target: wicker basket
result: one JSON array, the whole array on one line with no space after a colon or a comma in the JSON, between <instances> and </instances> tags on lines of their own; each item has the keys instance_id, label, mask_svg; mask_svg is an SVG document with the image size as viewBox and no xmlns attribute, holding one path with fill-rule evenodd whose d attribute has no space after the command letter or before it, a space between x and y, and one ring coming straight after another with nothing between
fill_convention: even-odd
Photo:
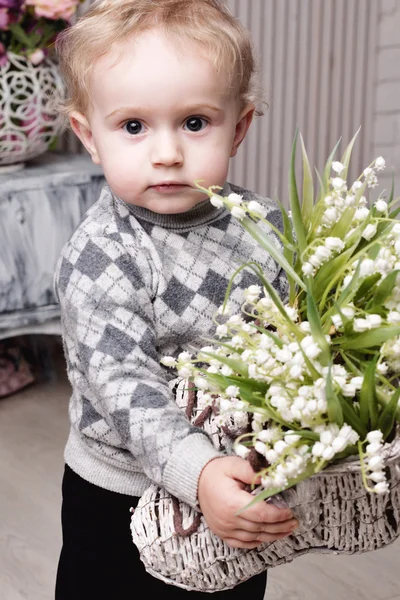
<instances>
[{"instance_id":1,"label":"wicker basket","mask_svg":"<svg viewBox=\"0 0 400 600\"><path fill-rule=\"evenodd\" d=\"M233 549L211 532L201 515L185 503L179 501L157 485L149 487L141 498L131 517L132 540L139 549L142 562L149 573L167 583L192 591L214 592L229 589L263 571L290 561L308 552L357 554L379 549L393 542L400 534L400 435L385 451L385 462L387 466L390 491L383 495L370 494L365 489L362 481L359 461L348 459L283 492L277 500L292 508L300 524L295 534L269 544L264 544L253 550ZM211 411L197 407L194 392L187 392L187 382L181 381L175 385L176 398L179 405L186 410L191 419L210 433L217 447L229 448L230 436L216 425Z\"/></svg>"},{"instance_id":2,"label":"wicker basket","mask_svg":"<svg viewBox=\"0 0 400 600\"><path fill-rule=\"evenodd\" d=\"M31 61L23 56L7 51L7 62L0 66L0 113L1 117L0 138L0 173L11 172L23 168L25 162L46 152L51 144L62 131L64 123L64 118L53 102L65 97L65 85L59 70L58 63L50 56L37 65L33 65Z\"/></svg>"}]
</instances>

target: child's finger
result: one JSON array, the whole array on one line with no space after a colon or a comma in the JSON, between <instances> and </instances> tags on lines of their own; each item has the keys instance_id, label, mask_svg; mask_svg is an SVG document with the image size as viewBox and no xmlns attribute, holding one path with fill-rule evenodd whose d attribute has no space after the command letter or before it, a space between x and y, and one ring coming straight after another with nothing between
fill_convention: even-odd
<instances>
[{"instance_id":1,"label":"child's finger","mask_svg":"<svg viewBox=\"0 0 400 600\"><path fill-rule=\"evenodd\" d=\"M291 519L274 523L258 523L251 521L244 520L240 522L240 529L247 532L254 537L258 534L264 534L262 533L273 534L285 532L291 532L298 528L299 523L297 519L293 518Z\"/></svg>"},{"instance_id":2,"label":"child's finger","mask_svg":"<svg viewBox=\"0 0 400 600\"><path fill-rule=\"evenodd\" d=\"M218 535L226 541L235 539L238 542L242 542L248 544L258 545L264 542L271 542L291 534L296 530L299 524L295 518L287 521L275 523L256 523L242 519L237 527L228 527L221 530Z\"/></svg>"},{"instance_id":3,"label":"child's finger","mask_svg":"<svg viewBox=\"0 0 400 600\"><path fill-rule=\"evenodd\" d=\"M286 521L292 519L294 516L293 511L289 508L283 508L275 506L272 504L264 502L260 502L246 509L238 511L238 516L250 521L257 523L276 523ZM249 494L243 491L243 506L245 506L254 498Z\"/></svg>"},{"instance_id":4,"label":"child's finger","mask_svg":"<svg viewBox=\"0 0 400 600\"><path fill-rule=\"evenodd\" d=\"M257 538L251 538L248 533L240 530L233 533L231 537L224 538L225 543L234 548L254 549L265 543L272 543L278 540L289 536L293 532L285 532L273 534L268 534L264 533L260 534Z\"/></svg>"}]
</instances>

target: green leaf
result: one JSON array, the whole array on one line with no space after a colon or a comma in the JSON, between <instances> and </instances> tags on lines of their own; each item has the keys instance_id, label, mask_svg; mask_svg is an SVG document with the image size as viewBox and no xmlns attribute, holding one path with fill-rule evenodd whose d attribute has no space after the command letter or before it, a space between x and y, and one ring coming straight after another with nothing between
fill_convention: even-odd
<instances>
[{"instance_id":1,"label":"green leaf","mask_svg":"<svg viewBox=\"0 0 400 600\"><path fill-rule=\"evenodd\" d=\"M386 300L392 292L396 282L397 277L400 272L400 270L395 270L391 272L383 279L374 292L372 306L382 306Z\"/></svg>"},{"instance_id":2,"label":"green leaf","mask_svg":"<svg viewBox=\"0 0 400 600\"><path fill-rule=\"evenodd\" d=\"M340 428L344 423L343 414L342 406L334 389L333 384L331 372L332 366L332 361L330 362L326 381L326 397L328 409L328 415L330 423L336 423Z\"/></svg>"},{"instance_id":3,"label":"green leaf","mask_svg":"<svg viewBox=\"0 0 400 600\"><path fill-rule=\"evenodd\" d=\"M303 175L303 179L302 202L301 209L302 219L304 224L309 224L310 222L313 209L314 199L314 190L312 174L309 161L303 139L302 135L300 134L301 149L302 153Z\"/></svg>"},{"instance_id":4,"label":"green leaf","mask_svg":"<svg viewBox=\"0 0 400 600\"><path fill-rule=\"evenodd\" d=\"M332 163L337 150L339 145L341 141L341 138L340 138L333 149L326 162L323 172L322 181L325 192L326 194L329 187L329 181L331 177Z\"/></svg>"},{"instance_id":5,"label":"green leaf","mask_svg":"<svg viewBox=\"0 0 400 600\"><path fill-rule=\"evenodd\" d=\"M34 50L35 48L34 44L32 46L32 41L28 35L25 32L21 26L17 23L14 23L9 25L9 30L16 39L20 41L23 45L25 47L30 50Z\"/></svg>"},{"instance_id":6,"label":"green leaf","mask_svg":"<svg viewBox=\"0 0 400 600\"><path fill-rule=\"evenodd\" d=\"M315 367L312 362L308 357L305 352L301 344L299 344L299 348L301 353L302 353L306 366L313 380L315 380L319 379L321 375L317 369Z\"/></svg>"},{"instance_id":7,"label":"green leaf","mask_svg":"<svg viewBox=\"0 0 400 600\"><path fill-rule=\"evenodd\" d=\"M341 460L344 458L348 458L349 456L353 456L358 454L358 446L356 445L349 445L343 451L338 453L335 455L334 462Z\"/></svg>"},{"instance_id":8,"label":"green leaf","mask_svg":"<svg viewBox=\"0 0 400 600\"><path fill-rule=\"evenodd\" d=\"M276 197L275 200L276 203L280 209L282 217L283 225L284 235L293 246L294 242L292 227L292 223L284 206L280 201L278 197Z\"/></svg>"},{"instance_id":9,"label":"green leaf","mask_svg":"<svg viewBox=\"0 0 400 600\"><path fill-rule=\"evenodd\" d=\"M361 126L360 126L346 148L340 162L345 166L345 170L339 175L344 179L348 178L347 177L348 168L354 144L359 133L361 128Z\"/></svg>"},{"instance_id":10,"label":"green leaf","mask_svg":"<svg viewBox=\"0 0 400 600\"><path fill-rule=\"evenodd\" d=\"M225 391L228 386L235 385L239 387L241 399L253 406L265 408L266 412L268 411L264 403L259 397L260 393L259 389L257 387L255 380L248 379L232 376L226 376L219 374L211 373L204 369L199 368L198 371L203 374L209 382L217 386L221 391ZM265 385L265 393L268 388Z\"/></svg>"},{"instance_id":11,"label":"green leaf","mask_svg":"<svg viewBox=\"0 0 400 600\"><path fill-rule=\"evenodd\" d=\"M291 236L291 240L285 236L285 234L280 231L272 222L265 218L259 217L258 221L265 223L277 236L280 240L284 248L290 249L293 253L296 249L293 241L293 237ZM252 218L253 222L257 222Z\"/></svg>"},{"instance_id":12,"label":"green leaf","mask_svg":"<svg viewBox=\"0 0 400 600\"><path fill-rule=\"evenodd\" d=\"M361 262L362 261L358 261L357 265L350 282L347 286L343 288L338 298L337 303L340 307L351 302L358 288L360 276Z\"/></svg>"},{"instance_id":13,"label":"green leaf","mask_svg":"<svg viewBox=\"0 0 400 600\"><path fill-rule=\"evenodd\" d=\"M336 338L332 340L332 345L336 345L345 350L357 350L371 348L376 346L380 347L386 341L400 334L400 326L382 326L382 327L365 332L364 332L347 337Z\"/></svg>"},{"instance_id":14,"label":"green leaf","mask_svg":"<svg viewBox=\"0 0 400 600\"><path fill-rule=\"evenodd\" d=\"M240 360L232 358L222 355L202 350L201 353L200 351L201 356L208 356L212 359L218 360L218 361L232 369L234 372L246 377L248 376L248 365Z\"/></svg>"},{"instance_id":15,"label":"green leaf","mask_svg":"<svg viewBox=\"0 0 400 600\"><path fill-rule=\"evenodd\" d=\"M307 237L307 242L310 243L318 236L317 231L321 221L322 215L325 209L324 200L327 192L324 188L324 184L320 175L317 169L315 169L316 174L319 184L319 190L318 199L314 207L311 220L311 229Z\"/></svg>"},{"instance_id":16,"label":"green leaf","mask_svg":"<svg viewBox=\"0 0 400 600\"><path fill-rule=\"evenodd\" d=\"M366 277L359 287L354 297L354 303L356 303L360 300L364 298L368 293L370 293L375 284L381 279L381 273L375 273L367 277ZM377 292L374 292L374 296L375 294Z\"/></svg>"},{"instance_id":17,"label":"green leaf","mask_svg":"<svg viewBox=\"0 0 400 600\"><path fill-rule=\"evenodd\" d=\"M384 439L386 439L393 429L395 423L396 417L396 413L398 408L400 393L400 387L392 395L387 405L386 405L379 418L377 429L379 429L383 434Z\"/></svg>"},{"instance_id":18,"label":"green leaf","mask_svg":"<svg viewBox=\"0 0 400 600\"><path fill-rule=\"evenodd\" d=\"M323 264L319 271L317 273L314 280L314 291L316 302L320 302L319 306L321 313L331 291L343 276L344 271L349 267L350 260L355 250L355 246L351 246L351 247L339 254L327 263Z\"/></svg>"},{"instance_id":19,"label":"green leaf","mask_svg":"<svg viewBox=\"0 0 400 600\"><path fill-rule=\"evenodd\" d=\"M378 407L376 393L375 373L378 356L368 364L368 365L365 371L362 386L360 392L360 418L365 427L374 430L376 429L378 418Z\"/></svg>"},{"instance_id":20,"label":"green leaf","mask_svg":"<svg viewBox=\"0 0 400 600\"><path fill-rule=\"evenodd\" d=\"M392 169L392 182L391 189L388 200L387 201L389 207L390 207L397 202L399 198L397 198L395 202L393 202L395 183L394 172ZM391 213L389 213L389 218L395 218ZM400 208L396 210L398 211L397 212L400 210Z\"/></svg>"},{"instance_id":21,"label":"green leaf","mask_svg":"<svg viewBox=\"0 0 400 600\"><path fill-rule=\"evenodd\" d=\"M334 327L334 323L331 320L333 314L338 314L340 317L343 325L343 329L344 335L351 335L353 330L351 325L352 321L346 317L342 311L340 306L338 303L334 303L332 307L325 315L325 317L329 316L329 317L323 330L329 332L330 328L330 322Z\"/></svg>"},{"instance_id":22,"label":"green leaf","mask_svg":"<svg viewBox=\"0 0 400 600\"><path fill-rule=\"evenodd\" d=\"M328 365L330 354L329 346L324 334L320 320L320 318L314 298L311 289L311 284L307 290L307 315L310 326L313 339L321 349L321 353L319 359L322 365Z\"/></svg>"},{"instance_id":23,"label":"green leaf","mask_svg":"<svg viewBox=\"0 0 400 600\"><path fill-rule=\"evenodd\" d=\"M285 271L288 276L292 277L295 282L303 289L307 289L305 285L288 261L284 257L280 249L278 249L274 242L268 237L254 221L247 217L246 217L241 220L242 226L246 229L264 250L266 250L272 257Z\"/></svg>"},{"instance_id":24,"label":"green leaf","mask_svg":"<svg viewBox=\"0 0 400 600\"><path fill-rule=\"evenodd\" d=\"M295 253L292 249L294 246L294 241L292 227L292 223L284 206L280 201L278 197L276 197L275 201L280 209L282 217L284 234L289 241L291 248L284 244L283 255L287 262L292 266L294 262ZM286 272L287 277L289 285L289 295L290 303L293 304L296 294L296 283L292 277Z\"/></svg>"},{"instance_id":25,"label":"green leaf","mask_svg":"<svg viewBox=\"0 0 400 600\"><path fill-rule=\"evenodd\" d=\"M381 407L385 408L388 404L390 402L391 396L388 396L387 393L383 392L381 387L377 387L377 398ZM400 423L400 406L398 406L397 409L395 417L398 422ZM393 392L397 390L395 388L394 390L392 385Z\"/></svg>"},{"instance_id":26,"label":"green leaf","mask_svg":"<svg viewBox=\"0 0 400 600\"><path fill-rule=\"evenodd\" d=\"M297 326L293 322L287 313L283 304L280 298L276 292L272 285L264 276L263 270L261 268L257 263L247 263L250 268L257 274L264 287L267 291L271 299L274 303L284 318L286 322L289 329L299 338L300 333ZM303 335L301 333L301 338Z\"/></svg>"},{"instance_id":27,"label":"green leaf","mask_svg":"<svg viewBox=\"0 0 400 600\"><path fill-rule=\"evenodd\" d=\"M346 243L348 246L355 245L357 251L361 249L361 247L368 243L367 241L362 238L362 234L366 226L371 220L371 212L369 212L367 216L354 230L348 237Z\"/></svg>"},{"instance_id":28,"label":"green leaf","mask_svg":"<svg viewBox=\"0 0 400 600\"><path fill-rule=\"evenodd\" d=\"M267 392L269 388L269 384L265 382L257 380L247 377L236 375L231 375L229 376L223 376L229 381L229 385L237 385L248 386L254 393L263 395L264 397Z\"/></svg>"},{"instance_id":29,"label":"green leaf","mask_svg":"<svg viewBox=\"0 0 400 600\"><path fill-rule=\"evenodd\" d=\"M283 348L283 342L281 338L277 335L270 331L264 327L257 325L254 322L253 326L254 325L260 333L264 334L272 339L272 340L279 348ZM237 351L238 350L232 347L232 351Z\"/></svg>"},{"instance_id":30,"label":"green leaf","mask_svg":"<svg viewBox=\"0 0 400 600\"><path fill-rule=\"evenodd\" d=\"M275 408L272 407L269 400L265 397L266 406L267 404L267 409L270 415L270 420L271 420L280 425L289 429L293 428L291 423L285 421L283 417L279 415Z\"/></svg>"},{"instance_id":31,"label":"green leaf","mask_svg":"<svg viewBox=\"0 0 400 600\"><path fill-rule=\"evenodd\" d=\"M298 435L305 439L307 439L313 441L319 441L320 439L320 434L310 430L306 430L300 429L298 430L294 430L293 436L294 435ZM287 433L286 433L285 435L292 435Z\"/></svg>"},{"instance_id":32,"label":"green leaf","mask_svg":"<svg viewBox=\"0 0 400 600\"><path fill-rule=\"evenodd\" d=\"M394 211L390 213L389 218L393 219L397 218L398 214L399 216L400 211L400 207L396 208L398 209L392 210Z\"/></svg>"},{"instance_id":33,"label":"green leaf","mask_svg":"<svg viewBox=\"0 0 400 600\"><path fill-rule=\"evenodd\" d=\"M226 290L224 299L223 308L225 310L228 303L233 283L237 275L244 269L248 266L248 262L239 266L232 275L230 279Z\"/></svg>"},{"instance_id":34,"label":"green leaf","mask_svg":"<svg viewBox=\"0 0 400 600\"><path fill-rule=\"evenodd\" d=\"M339 239L343 240L346 235L352 227L352 222L354 214L356 210L354 207L347 207L344 211L339 220L332 228L329 233L329 236L341 238Z\"/></svg>"},{"instance_id":35,"label":"green leaf","mask_svg":"<svg viewBox=\"0 0 400 600\"><path fill-rule=\"evenodd\" d=\"M381 248L381 245L378 243L374 243L370 248L367 254L369 259L376 260L377 257Z\"/></svg>"},{"instance_id":36,"label":"green leaf","mask_svg":"<svg viewBox=\"0 0 400 600\"><path fill-rule=\"evenodd\" d=\"M296 180L295 165L296 146L297 142L298 130L297 128L292 147L291 160L289 172L289 201L292 219L300 254L302 254L306 247L306 237L300 204L299 200Z\"/></svg>"},{"instance_id":37,"label":"green leaf","mask_svg":"<svg viewBox=\"0 0 400 600\"><path fill-rule=\"evenodd\" d=\"M357 368L349 356L344 353L344 352L340 351L339 354L343 361L346 365L351 373L352 373L356 376L362 376L362 371Z\"/></svg>"},{"instance_id":38,"label":"green leaf","mask_svg":"<svg viewBox=\"0 0 400 600\"><path fill-rule=\"evenodd\" d=\"M354 409L350 404L340 397L339 399L343 413L344 422L351 426L359 435L361 439L365 439L367 433L367 429L361 419L356 413Z\"/></svg>"}]
</instances>

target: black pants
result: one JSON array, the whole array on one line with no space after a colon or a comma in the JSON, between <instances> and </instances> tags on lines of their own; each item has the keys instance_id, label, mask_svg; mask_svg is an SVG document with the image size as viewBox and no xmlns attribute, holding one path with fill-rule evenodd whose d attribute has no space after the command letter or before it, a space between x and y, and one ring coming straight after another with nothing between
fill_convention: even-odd
<instances>
[{"instance_id":1,"label":"black pants","mask_svg":"<svg viewBox=\"0 0 400 600\"><path fill-rule=\"evenodd\" d=\"M63 545L59 561L55 596L56 600L132 600L136 598L157 597L164 600L186 598L190 595L210 600L214 598L263 600L266 584L266 573L253 577L231 590L213 593L189 592L181 588L167 584L147 573L131 538L130 525L130 508L137 505L138 498L107 491L87 482L66 466L63 479L62 490L63 494L62 517Z\"/></svg>"}]
</instances>

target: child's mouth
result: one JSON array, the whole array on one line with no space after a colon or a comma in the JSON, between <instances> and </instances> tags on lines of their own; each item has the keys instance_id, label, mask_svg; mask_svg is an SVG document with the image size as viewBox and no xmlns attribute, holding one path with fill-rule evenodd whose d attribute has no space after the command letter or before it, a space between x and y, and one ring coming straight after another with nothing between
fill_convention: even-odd
<instances>
[{"instance_id":1,"label":"child's mouth","mask_svg":"<svg viewBox=\"0 0 400 600\"><path fill-rule=\"evenodd\" d=\"M151 188L160 193L172 193L176 192L181 191L187 187L185 184L179 183L162 183L151 186Z\"/></svg>"}]
</instances>

